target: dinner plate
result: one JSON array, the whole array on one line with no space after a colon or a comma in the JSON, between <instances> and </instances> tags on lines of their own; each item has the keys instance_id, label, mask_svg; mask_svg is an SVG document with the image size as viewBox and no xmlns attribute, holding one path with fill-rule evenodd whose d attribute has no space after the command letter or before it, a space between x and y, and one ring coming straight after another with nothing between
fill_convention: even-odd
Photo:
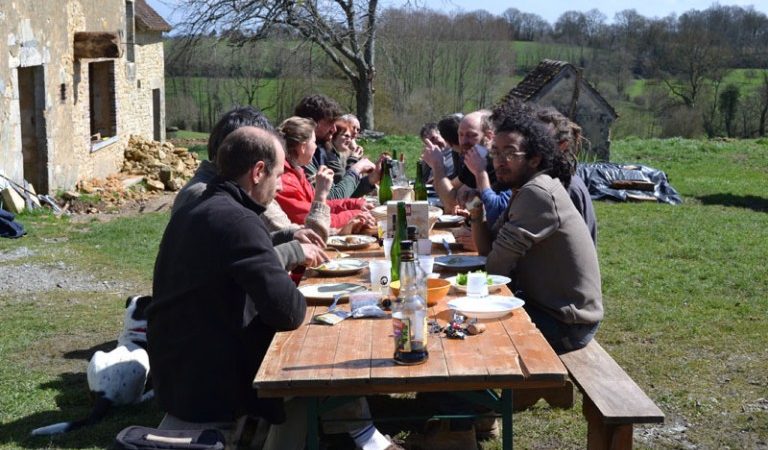
<instances>
[{"instance_id":1,"label":"dinner plate","mask_svg":"<svg viewBox=\"0 0 768 450\"><path fill-rule=\"evenodd\" d=\"M342 258L340 259L333 259L319 266L311 268L323 275L334 276L342 276L356 273L368 266L368 262L363 260Z\"/></svg>"},{"instance_id":2,"label":"dinner plate","mask_svg":"<svg viewBox=\"0 0 768 450\"><path fill-rule=\"evenodd\" d=\"M437 218L437 224L447 226L451 225L455 225L463 223L465 219L463 216L457 215L453 215L443 214Z\"/></svg>"},{"instance_id":3,"label":"dinner plate","mask_svg":"<svg viewBox=\"0 0 768 450\"><path fill-rule=\"evenodd\" d=\"M342 235L338 236L332 236L328 238L327 245L341 250L357 250L366 248L377 241L376 237L365 235Z\"/></svg>"},{"instance_id":4,"label":"dinner plate","mask_svg":"<svg viewBox=\"0 0 768 450\"><path fill-rule=\"evenodd\" d=\"M486 257L482 256L462 255L443 255L445 256L440 256L435 259L435 265L445 269L457 271L465 271L484 267L486 262Z\"/></svg>"},{"instance_id":5,"label":"dinner plate","mask_svg":"<svg viewBox=\"0 0 768 450\"><path fill-rule=\"evenodd\" d=\"M488 275L492 282L492 284L488 285L488 292L494 292L500 289L511 281L511 279L507 277L499 275ZM457 280L458 276L454 276L446 279L451 282L451 285L460 291L465 292L467 291L467 285L458 285Z\"/></svg>"},{"instance_id":6,"label":"dinner plate","mask_svg":"<svg viewBox=\"0 0 768 450\"><path fill-rule=\"evenodd\" d=\"M483 297L463 297L451 300L447 303L450 308L470 318L485 319L492 319L502 317L523 306L525 302L521 299L511 296L490 295Z\"/></svg>"},{"instance_id":7,"label":"dinner plate","mask_svg":"<svg viewBox=\"0 0 768 450\"><path fill-rule=\"evenodd\" d=\"M332 300L335 295L339 294L343 296L347 296L352 293L366 291L369 289L365 286L360 284L347 282L339 282L335 283L330 283L307 285L300 286L298 289L306 298L326 300Z\"/></svg>"}]
</instances>

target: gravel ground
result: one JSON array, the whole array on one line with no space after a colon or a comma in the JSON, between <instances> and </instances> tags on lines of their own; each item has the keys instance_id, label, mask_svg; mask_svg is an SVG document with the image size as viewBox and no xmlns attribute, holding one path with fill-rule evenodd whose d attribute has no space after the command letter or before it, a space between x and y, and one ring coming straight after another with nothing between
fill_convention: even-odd
<instances>
[{"instance_id":1,"label":"gravel ground","mask_svg":"<svg viewBox=\"0 0 768 450\"><path fill-rule=\"evenodd\" d=\"M80 272L63 261L44 264L21 262L27 258L36 254L25 247L21 247L0 256L3 268L0 272L0 286L3 286L3 293L10 294L44 292L59 290L71 292L109 292L116 291L121 292L133 290L134 286L129 282L110 280L101 280L88 273Z\"/></svg>"}]
</instances>

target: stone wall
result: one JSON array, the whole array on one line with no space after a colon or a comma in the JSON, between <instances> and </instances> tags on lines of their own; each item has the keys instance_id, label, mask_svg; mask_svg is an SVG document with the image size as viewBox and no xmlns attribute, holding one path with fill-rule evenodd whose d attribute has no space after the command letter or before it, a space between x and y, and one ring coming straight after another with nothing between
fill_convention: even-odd
<instances>
[{"instance_id":1,"label":"stone wall","mask_svg":"<svg viewBox=\"0 0 768 450\"><path fill-rule=\"evenodd\" d=\"M4 2L0 15L0 172L18 182L25 178L22 148L18 77L19 68L41 66L44 81L38 90L42 110L40 116L45 125L42 138L48 163L42 171L47 179L49 192L73 187L80 179L102 177L120 170L130 135L135 134L150 139L154 137L152 89L159 89L160 107L160 138L164 140L164 96L162 35L158 32L136 32L135 63L126 61L124 47L121 58L74 60L74 32L116 32L121 42L125 39L125 0L60 0L54 1L19 0L12 2ZM90 119L89 78L89 62L110 61L114 64L116 123L116 136L113 143L92 152Z\"/></svg>"}]
</instances>

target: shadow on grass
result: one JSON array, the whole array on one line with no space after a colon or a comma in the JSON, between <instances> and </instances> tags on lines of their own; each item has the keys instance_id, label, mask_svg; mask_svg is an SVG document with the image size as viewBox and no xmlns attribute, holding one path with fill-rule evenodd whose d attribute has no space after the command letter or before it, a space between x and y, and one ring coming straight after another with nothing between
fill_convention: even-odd
<instances>
[{"instance_id":1,"label":"shadow on grass","mask_svg":"<svg viewBox=\"0 0 768 450\"><path fill-rule=\"evenodd\" d=\"M113 340L100 344L94 346L88 349L79 349L70 351L63 354L64 359L79 359L89 361L93 354L97 351L109 352L115 349L117 345L117 341Z\"/></svg>"},{"instance_id":2,"label":"shadow on grass","mask_svg":"<svg viewBox=\"0 0 768 450\"><path fill-rule=\"evenodd\" d=\"M0 436L0 446L23 448L89 448L93 447L110 448L118 432L129 425L157 426L162 416L153 400L140 404L113 408L105 419L100 423L64 434L49 436L30 436L33 429L60 422L77 420L85 417L90 413L92 405L87 384L86 373L82 373L62 373L55 380L39 385L38 389L56 391L55 402L58 410L38 412L4 424Z\"/></svg>"},{"instance_id":3,"label":"shadow on grass","mask_svg":"<svg viewBox=\"0 0 768 450\"><path fill-rule=\"evenodd\" d=\"M719 205L733 207L738 207L752 210L758 212L768 212L768 198L759 197L750 195L745 196L729 194L713 194L697 197L704 205Z\"/></svg>"}]
</instances>

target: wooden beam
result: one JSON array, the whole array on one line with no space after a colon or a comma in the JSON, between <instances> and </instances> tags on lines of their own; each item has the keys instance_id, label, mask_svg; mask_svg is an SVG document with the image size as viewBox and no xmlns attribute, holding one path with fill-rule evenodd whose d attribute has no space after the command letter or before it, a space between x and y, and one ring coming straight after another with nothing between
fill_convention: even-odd
<instances>
[{"instance_id":1,"label":"wooden beam","mask_svg":"<svg viewBox=\"0 0 768 450\"><path fill-rule=\"evenodd\" d=\"M119 58L123 52L119 43L118 34L115 32L76 32L74 36L74 55L75 59L90 58Z\"/></svg>"}]
</instances>

